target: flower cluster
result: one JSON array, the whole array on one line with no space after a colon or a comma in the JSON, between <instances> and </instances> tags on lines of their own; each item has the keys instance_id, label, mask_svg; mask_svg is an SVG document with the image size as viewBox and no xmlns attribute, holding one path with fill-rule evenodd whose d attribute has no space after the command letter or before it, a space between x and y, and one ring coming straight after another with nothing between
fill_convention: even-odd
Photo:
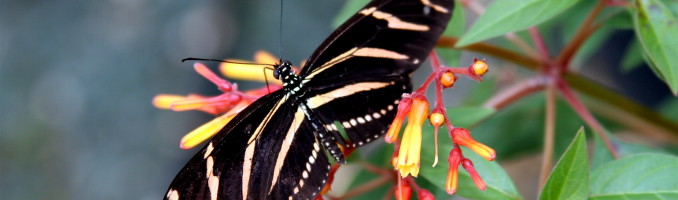
<instances>
[{"instance_id":1,"label":"flower cluster","mask_svg":"<svg viewBox=\"0 0 678 200\"><path fill-rule=\"evenodd\" d=\"M221 72L226 77L244 80L269 81L273 84L257 89L246 91L238 91L237 85L219 77L202 63L195 63L194 68L198 73L216 85L223 93L216 96L210 97L194 94L190 94L185 96L169 94L160 94L154 97L153 102L154 106L161 109L169 109L175 111L197 110L219 116L207 123L197 128L190 132L181 139L180 146L183 149L190 149L210 138L220 130L237 114L257 99L264 95L282 88L280 81L276 79L260 65L239 64L247 61L235 60L230 59L218 66ZM274 64L278 62L277 58L268 53L263 51L258 51L254 57L254 62L265 64ZM266 76L262 75L266 72Z\"/></svg>"},{"instance_id":2,"label":"flower cluster","mask_svg":"<svg viewBox=\"0 0 678 200\"><path fill-rule=\"evenodd\" d=\"M494 160L496 154L493 149L474 140L467 129L454 127L447 116L442 99L442 89L453 87L458 75L464 75L474 80L481 81L483 76L488 70L487 64L482 60L474 59L474 63L467 67L459 68L445 67L441 65L436 54L432 51L430 58L433 68L433 72L421 86L411 94L404 94L398 106L396 117L393 122L385 137L385 141L389 143L395 143L397 149L394 153L393 165L401 177L407 178L411 176L416 177L419 173L422 138L422 129L427 118L434 127L435 159L433 166L438 162L438 140L437 136L439 127L445 124L454 145L453 149L449 155L448 161L450 166L446 183L446 191L450 194L455 194L457 186L458 170L460 165L468 172L479 189L485 191L486 185L476 171L471 161L463 156L460 146L467 147L489 161ZM431 82L435 82L436 95L435 106L429 115L429 104L425 92ZM397 140L406 116L408 120L401 140ZM406 187L398 185L401 188Z\"/></svg>"}]
</instances>

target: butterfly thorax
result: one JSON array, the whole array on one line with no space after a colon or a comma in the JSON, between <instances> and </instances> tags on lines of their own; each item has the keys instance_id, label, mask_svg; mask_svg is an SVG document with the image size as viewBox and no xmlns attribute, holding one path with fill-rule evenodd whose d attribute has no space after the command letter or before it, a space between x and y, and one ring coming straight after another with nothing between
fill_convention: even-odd
<instances>
[{"instance_id":1,"label":"butterfly thorax","mask_svg":"<svg viewBox=\"0 0 678 200\"><path fill-rule=\"evenodd\" d=\"M301 90L301 86L302 88L301 82L301 78L292 70L292 66L290 62L285 60L280 63L282 64L277 65L274 70L274 77L277 79L282 81L284 91L289 94L294 94Z\"/></svg>"}]
</instances>

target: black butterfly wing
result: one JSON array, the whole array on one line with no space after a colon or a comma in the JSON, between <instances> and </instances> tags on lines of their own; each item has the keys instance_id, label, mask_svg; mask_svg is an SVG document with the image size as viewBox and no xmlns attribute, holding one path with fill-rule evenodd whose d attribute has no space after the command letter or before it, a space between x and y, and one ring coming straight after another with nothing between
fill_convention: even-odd
<instances>
[{"instance_id":1,"label":"black butterfly wing","mask_svg":"<svg viewBox=\"0 0 678 200\"><path fill-rule=\"evenodd\" d=\"M181 170L168 189L165 199L309 199L314 197L325 183L329 169L328 157L322 149L331 151L338 150L320 135L331 129L337 134L336 129L330 125L335 121L345 122L355 128L347 130L350 139L357 144L369 142L368 138L383 134L394 115L393 111L400 94L411 90L408 74L419 66L433 46L449 19L453 4L452 0L378 0L372 2L333 33L315 52L301 73L304 92L296 95L282 90L262 97L240 113L229 123ZM371 125L366 127L361 121L369 121ZM317 126L319 121L323 124L327 129Z\"/></svg>"},{"instance_id":2,"label":"black butterfly wing","mask_svg":"<svg viewBox=\"0 0 678 200\"><path fill-rule=\"evenodd\" d=\"M343 128L351 142L349 146L354 147L358 147L376 140L387 131L395 116L398 104L401 98L402 94L411 91L411 83L408 76L388 76L347 83L347 85L342 87L320 90L320 94L310 98L307 103L314 111L322 122L325 129L332 135L338 135L339 127Z\"/></svg>"},{"instance_id":3,"label":"black butterfly wing","mask_svg":"<svg viewBox=\"0 0 678 200\"><path fill-rule=\"evenodd\" d=\"M307 199L313 198L320 190L326 181L330 166L326 154L321 150L321 146L316 139L305 115L294 101L285 97L282 91L277 91L256 101L241 112L229 123L204 147L188 163L178 174L168 189L165 199L278 199L282 198Z\"/></svg>"},{"instance_id":4,"label":"black butterfly wing","mask_svg":"<svg viewBox=\"0 0 678 200\"><path fill-rule=\"evenodd\" d=\"M307 103L323 122L325 127L334 135L338 135L335 122L339 122L347 132L349 138L356 147L372 141L386 132L396 113L397 104L403 93L411 91L411 83L409 79L409 73L418 68L430 52L449 21L454 5L453 0L433 0L387 1L374 1L367 5L332 34L313 55L304 68L301 74L304 78L305 86L312 88Z\"/></svg>"}]
</instances>

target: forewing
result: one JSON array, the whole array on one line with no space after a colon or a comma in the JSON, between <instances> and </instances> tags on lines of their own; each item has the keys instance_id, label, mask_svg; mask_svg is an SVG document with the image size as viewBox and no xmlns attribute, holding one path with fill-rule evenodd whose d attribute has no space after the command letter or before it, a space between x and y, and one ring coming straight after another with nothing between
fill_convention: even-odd
<instances>
[{"instance_id":1,"label":"forewing","mask_svg":"<svg viewBox=\"0 0 678 200\"><path fill-rule=\"evenodd\" d=\"M314 108L315 112L331 135L338 135L338 128L336 122L344 128L354 146L359 146L374 140L386 132L396 113L397 104L403 93L411 92L411 83L409 79L409 73L418 68L430 52L449 21L454 5L453 0L423 0L397 1L374 1L366 6L332 34L318 49L309 60L301 73L304 78L303 83L309 88L307 105Z\"/></svg>"},{"instance_id":2,"label":"forewing","mask_svg":"<svg viewBox=\"0 0 678 200\"><path fill-rule=\"evenodd\" d=\"M453 0L383 0L381 1L373 1L367 5L336 30L323 42L306 63L301 73L308 85L312 87L322 87L332 83L340 84L347 80L358 80L368 77L377 77L393 75L402 76L417 69L430 52L449 21L454 4Z\"/></svg>"}]
</instances>

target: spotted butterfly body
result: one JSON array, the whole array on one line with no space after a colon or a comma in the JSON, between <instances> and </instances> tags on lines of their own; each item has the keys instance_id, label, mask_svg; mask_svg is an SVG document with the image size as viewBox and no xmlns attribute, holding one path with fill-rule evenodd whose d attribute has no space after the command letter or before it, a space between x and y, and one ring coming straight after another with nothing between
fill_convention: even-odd
<instances>
[{"instance_id":1,"label":"spotted butterfly body","mask_svg":"<svg viewBox=\"0 0 678 200\"><path fill-rule=\"evenodd\" d=\"M290 63L285 61L275 67L275 76L283 82L283 88L260 98L238 114L195 155L178 174L167 191L165 199L310 199L315 198L326 183L330 168L330 158L340 163L346 162L339 146L358 147L376 140L386 132L395 116L397 106L402 94L411 91L410 73L419 67L433 47L449 21L454 4L453 0L376 0L371 2L331 34L312 55L298 75L292 71ZM347 139L341 136L339 129L344 129Z\"/></svg>"}]
</instances>

